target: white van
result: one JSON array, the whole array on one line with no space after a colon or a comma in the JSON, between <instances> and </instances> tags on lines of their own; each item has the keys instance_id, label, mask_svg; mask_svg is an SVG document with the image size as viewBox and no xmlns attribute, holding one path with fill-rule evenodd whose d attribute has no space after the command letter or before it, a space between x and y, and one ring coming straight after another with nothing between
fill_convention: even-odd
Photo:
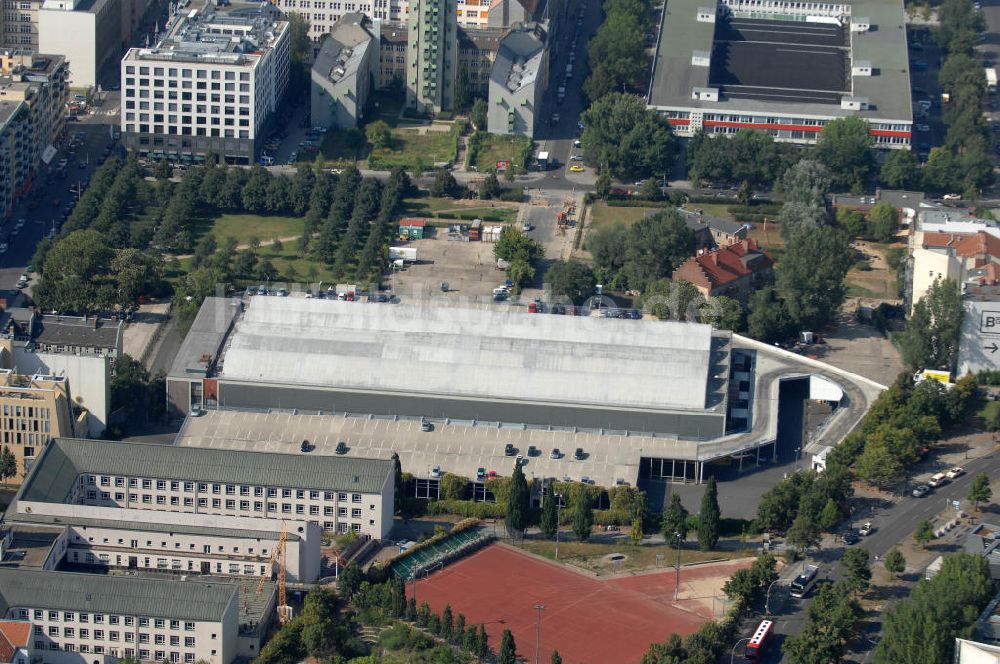
<instances>
[{"instance_id":1,"label":"white van","mask_svg":"<svg viewBox=\"0 0 1000 664\"><path fill-rule=\"evenodd\" d=\"M939 487L945 484L949 481L945 473L938 473L933 475L928 482L928 485L935 488Z\"/></svg>"}]
</instances>

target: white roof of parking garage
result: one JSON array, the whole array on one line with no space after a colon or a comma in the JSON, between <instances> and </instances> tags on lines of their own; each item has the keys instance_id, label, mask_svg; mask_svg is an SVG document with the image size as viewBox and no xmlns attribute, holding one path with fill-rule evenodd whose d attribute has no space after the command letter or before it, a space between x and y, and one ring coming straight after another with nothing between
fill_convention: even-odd
<instances>
[{"instance_id":1,"label":"white roof of parking garage","mask_svg":"<svg viewBox=\"0 0 1000 664\"><path fill-rule=\"evenodd\" d=\"M550 403L661 410L700 410L705 407L711 344L711 327L703 324L527 314L520 310L379 304L298 298L254 297L233 334L220 377L226 379L477 399L514 399L539 404Z\"/></svg>"}]
</instances>

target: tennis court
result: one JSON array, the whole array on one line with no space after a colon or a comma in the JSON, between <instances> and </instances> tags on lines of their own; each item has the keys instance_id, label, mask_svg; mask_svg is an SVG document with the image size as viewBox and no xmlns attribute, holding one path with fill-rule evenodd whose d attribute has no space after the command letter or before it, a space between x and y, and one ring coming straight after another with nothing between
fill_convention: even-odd
<instances>
[{"instance_id":1,"label":"tennis court","mask_svg":"<svg viewBox=\"0 0 1000 664\"><path fill-rule=\"evenodd\" d=\"M711 617L714 608L722 612L721 602L713 607L712 595L721 595L721 584L738 568L749 566L750 560L681 570L680 602L673 604L675 576L673 570L601 580L575 572L504 545L491 545L417 582L416 596L418 604L426 602L438 613L449 603L455 614L464 613L468 624L484 623L494 651L505 626L513 632L519 653L533 662L536 635L537 603L546 606L541 613L540 661L549 661L553 648L558 650L566 664L597 664L638 662L651 642L664 640L672 632L688 635ZM412 595L412 584L407 584L407 593Z\"/></svg>"}]
</instances>

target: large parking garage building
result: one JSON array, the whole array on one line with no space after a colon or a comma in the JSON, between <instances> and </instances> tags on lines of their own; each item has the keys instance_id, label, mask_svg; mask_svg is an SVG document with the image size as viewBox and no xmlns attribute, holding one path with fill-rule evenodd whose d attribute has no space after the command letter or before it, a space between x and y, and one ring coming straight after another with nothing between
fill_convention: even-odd
<instances>
[{"instance_id":1,"label":"large parking garage building","mask_svg":"<svg viewBox=\"0 0 1000 664\"><path fill-rule=\"evenodd\" d=\"M691 136L702 129L708 134L732 134L744 128L765 131L779 141L813 144L826 123L834 119L855 115L866 120L877 147L907 149L911 146L912 114L903 4L886 0L860 0L852 2L796 2L785 0L727 0L714 4L699 0L672 0L664 9L647 106L665 114L678 135Z\"/></svg>"}]
</instances>

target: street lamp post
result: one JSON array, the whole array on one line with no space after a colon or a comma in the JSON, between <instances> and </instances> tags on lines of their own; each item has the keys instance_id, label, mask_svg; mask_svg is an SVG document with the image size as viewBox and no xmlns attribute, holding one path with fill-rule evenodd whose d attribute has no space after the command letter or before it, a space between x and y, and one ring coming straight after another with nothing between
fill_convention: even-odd
<instances>
[{"instance_id":1,"label":"street lamp post","mask_svg":"<svg viewBox=\"0 0 1000 664\"><path fill-rule=\"evenodd\" d=\"M796 469L798 469L800 464L801 454L801 447L796 447L795 451L796 457Z\"/></svg>"},{"instance_id":2,"label":"street lamp post","mask_svg":"<svg viewBox=\"0 0 1000 664\"><path fill-rule=\"evenodd\" d=\"M682 541L682 537L679 532L675 532L674 535L676 543L677 553L677 558L675 568L675 583L674 602L678 602L679 586L679 577Z\"/></svg>"},{"instance_id":3,"label":"street lamp post","mask_svg":"<svg viewBox=\"0 0 1000 664\"><path fill-rule=\"evenodd\" d=\"M539 664L540 640L540 628L541 614L545 607L543 604L536 604L534 608L537 614L536 627L536 637L535 660L535 664Z\"/></svg>"},{"instance_id":4,"label":"street lamp post","mask_svg":"<svg viewBox=\"0 0 1000 664\"><path fill-rule=\"evenodd\" d=\"M770 583L766 592L765 605L765 617L770 616L769 606L769 602L771 591L773 587L780 579L776 579Z\"/></svg>"},{"instance_id":5,"label":"street lamp post","mask_svg":"<svg viewBox=\"0 0 1000 664\"><path fill-rule=\"evenodd\" d=\"M735 651L741 643L745 641L749 642L751 638L747 637L742 637L744 638L739 639L733 647L731 654L730 664L733 664L735 656Z\"/></svg>"},{"instance_id":6,"label":"street lamp post","mask_svg":"<svg viewBox=\"0 0 1000 664\"><path fill-rule=\"evenodd\" d=\"M555 545L555 559L558 560L559 556L559 535L560 523L561 505L560 507L561 494L552 493L552 494L556 501L557 511L556 536Z\"/></svg>"}]
</instances>

